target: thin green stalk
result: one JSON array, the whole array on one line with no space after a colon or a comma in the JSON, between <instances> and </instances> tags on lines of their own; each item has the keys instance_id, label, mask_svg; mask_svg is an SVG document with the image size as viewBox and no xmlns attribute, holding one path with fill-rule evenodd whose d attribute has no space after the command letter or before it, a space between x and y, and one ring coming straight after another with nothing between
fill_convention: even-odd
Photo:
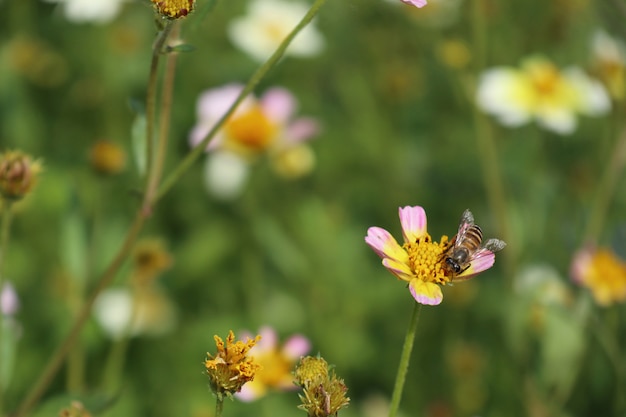
<instances>
[{"instance_id":1,"label":"thin green stalk","mask_svg":"<svg viewBox=\"0 0 626 417\"><path fill-rule=\"evenodd\" d=\"M612 156L600 183L597 190L597 194L594 200L586 231L584 235L584 242L595 242L600 234L602 229L602 225L612 198L619 180L622 179L622 175L626 161L626 128L618 138L613 149Z\"/></svg>"},{"instance_id":2,"label":"thin green stalk","mask_svg":"<svg viewBox=\"0 0 626 417\"><path fill-rule=\"evenodd\" d=\"M68 335L62 343L53 354L51 358L37 380L31 387L30 391L20 405L17 411L12 417L24 417L34 407L49 385L61 366L64 360L80 334L82 328L90 316L90 313L95 300L102 290L109 286L112 282L117 272L130 252L144 224L145 218L141 210L139 210L133 223L130 227L124 242L117 254L99 280L95 288L77 316Z\"/></svg>"},{"instance_id":3,"label":"thin green stalk","mask_svg":"<svg viewBox=\"0 0 626 417\"><path fill-rule=\"evenodd\" d=\"M162 29L158 32L157 36L153 44L151 61L147 86L146 99L146 172L150 173L152 169L154 154L154 133L156 113L156 107L158 84L158 71L160 58L163 53L164 46L167 39L173 26L172 20L164 20Z\"/></svg>"},{"instance_id":4,"label":"thin green stalk","mask_svg":"<svg viewBox=\"0 0 626 417\"><path fill-rule=\"evenodd\" d=\"M213 417L220 417L222 416L223 406L224 396L220 394L216 395L216 407L215 416Z\"/></svg>"},{"instance_id":5,"label":"thin green stalk","mask_svg":"<svg viewBox=\"0 0 626 417\"><path fill-rule=\"evenodd\" d=\"M174 84L176 64L178 54L174 52L168 52L167 57L165 71L163 81L163 87L159 117L159 132L156 151L153 164L148 164L149 181L146 190L146 205L143 210L148 214L151 210L155 194L162 175L163 168L168 142ZM177 37L180 27L178 24L167 25L171 30L173 37ZM147 130L151 125L149 120L147 124ZM167 39L167 33L163 40ZM163 48L163 44L159 47ZM149 143L153 141L149 140Z\"/></svg>"},{"instance_id":6,"label":"thin green stalk","mask_svg":"<svg viewBox=\"0 0 626 417\"><path fill-rule=\"evenodd\" d=\"M406 335L402 352L391 401L389 413L389 417L395 417L398 410L409 365L410 358L413 346L418 322L421 310L421 304L415 302L414 307Z\"/></svg>"},{"instance_id":7,"label":"thin green stalk","mask_svg":"<svg viewBox=\"0 0 626 417\"><path fill-rule=\"evenodd\" d=\"M187 171L196 160L204 153L207 146L226 121L234 112L238 106L253 90L265 76L278 62L283 55L285 51L297 34L312 21L314 17L318 14L319 10L327 0L316 0L307 13L283 41L272 55L251 77L237 98L227 111L217 122L208 133L201 143L194 148L178 165L161 184L156 196L155 201L161 198Z\"/></svg>"}]
</instances>

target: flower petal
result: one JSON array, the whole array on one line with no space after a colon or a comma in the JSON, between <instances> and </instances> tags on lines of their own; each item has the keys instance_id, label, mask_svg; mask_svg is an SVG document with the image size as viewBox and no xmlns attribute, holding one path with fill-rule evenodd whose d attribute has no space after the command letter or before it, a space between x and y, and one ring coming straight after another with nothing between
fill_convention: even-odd
<instances>
[{"instance_id":1,"label":"flower petal","mask_svg":"<svg viewBox=\"0 0 626 417\"><path fill-rule=\"evenodd\" d=\"M452 281L460 281L467 280L484 271L492 267L495 262L495 254L487 249L481 249L482 252L476 255L472 260L469 268L453 278Z\"/></svg>"},{"instance_id":2,"label":"flower petal","mask_svg":"<svg viewBox=\"0 0 626 417\"><path fill-rule=\"evenodd\" d=\"M380 258L389 258L401 261L408 259L408 256L405 250L401 247L390 233L384 229L377 227L369 227L367 236L365 237L365 241L377 254Z\"/></svg>"},{"instance_id":3,"label":"flower petal","mask_svg":"<svg viewBox=\"0 0 626 417\"><path fill-rule=\"evenodd\" d=\"M275 87L266 91L261 98L260 103L264 113L270 119L278 124L286 124L287 122L297 110L297 103L295 98L286 88Z\"/></svg>"},{"instance_id":4,"label":"flower petal","mask_svg":"<svg viewBox=\"0 0 626 417\"><path fill-rule=\"evenodd\" d=\"M400 279L406 281L411 281L415 277L406 262L402 262L389 258L385 258L382 262L383 266L385 266L389 271L395 275Z\"/></svg>"},{"instance_id":5,"label":"flower petal","mask_svg":"<svg viewBox=\"0 0 626 417\"><path fill-rule=\"evenodd\" d=\"M405 242L414 242L419 238L424 236L427 232L427 220L425 212L423 208L419 206L407 206L399 209L399 215L402 227L403 236Z\"/></svg>"},{"instance_id":6,"label":"flower petal","mask_svg":"<svg viewBox=\"0 0 626 417\"><path fill-rule=\"evenodd\" d=\"M418 303L426 305L437 305L442 302L443 296L440 286L434 283L429 282L425 282L421 280L417 279L413 279L409 284L409 289L413 297Z\"/></svg>"},{"instance_id":7,"label":"flower petal","mask_svg":"<svg viewBox=\"0 0 626 417\"><path fill-rule=\"evenodd\" d=\"M244 384L239 392L235 393L234 396L240 400L244 402L250 402L255 400L265 395L267 391L267 387L264 383L259 380L255 379Z\"/></svg>"},{"instance_id":8,"label":"flower petal","mask_svg":"<svg viewBox=\"0 0 626 417\"><path fill-rule=\"evenodd\" d=\"M427 1L425 0L401 0L403 3L408 4L414 6L418 8L424 7L427 3Z\"/></svg>"},{"instance_id":9,"label":"flower petal","mask_svg":"<svg viewBox=\"0 0 626 417\"><path fill-rule=\"evenodd\" d=\"M302 335L292 335L284 344L282 351L283 355L288 358L296 360L305 355L310 351L311 347L311 342L307 338Z\"/></svg>"},{"instance_id":10,"label":"flower petal","mask_svg":"<svg viewBox=\"0 0 626 417\"><path fill-rule=\"evenodd\" d=\"M222 200L232 200L238 197L242 193L249 174L249 165L247 161L236 154L228 151L217 151L214 153L210 154L205 163L204 176L205 185L208 191L214 196Z\"/></svg>"},{"instance_id":11,"label":"flower petal","mask_svg":"<svg viewBox=\"0 0 626 417\"><path fill-rule=\"evenodd\" d=\"M320 127L318 121L313 118L307 117L302 117L295 120L287 126L285 134L285 140L289 143L299 143L307 140L319 133Z\"/></svg>"}]
</instances>

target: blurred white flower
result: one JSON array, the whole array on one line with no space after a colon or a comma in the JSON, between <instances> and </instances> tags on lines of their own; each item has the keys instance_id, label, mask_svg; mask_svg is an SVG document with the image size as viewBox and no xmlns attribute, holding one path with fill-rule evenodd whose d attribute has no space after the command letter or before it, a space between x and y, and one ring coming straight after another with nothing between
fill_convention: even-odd
<instances>
[{"instance_id":1,"label":"blurred white flower","mask_svg":"<svg viewBox=\"0 0 626 417\"><path fill-rule=\"evenodd\" d=\"M561 71L544 57L532 57L524 61L520 69L508 67L498 67L487 70L481 77L477 91L477 104L482 110L493 115L505 126L514 127L520 126L534 119L544 128L560 134L571 134L576 128L577 122L576 117L577 113L592 116L598 116L607 113L611 107L609 96L601 83L588 77L583 71L576 67L567 68Z\"/></svg>"},{"instance_id":2,"label":"blurred white flower","mask_svg":"<svg viewBox=\"0 0 626 417\"><path fill-rule=\"evenodd\" d=\"M593 67L594 71L607 87L612 97L618 100L622 100L626 93L626 48L623 43L612 37L603 30L597 30L594 34L592 40L592 51Z\"/></svg>"},{"instance_id":3,"label":"blurred white flower","mask_svg":"<svg viewBox=\"0 0 626 417\"><path fill-rule=\"evenodd\" d=\"M250 3L247 15L233 20L228 27L228 34L233 44L248 54L257 61L263 62L276 50L278 46L295 27L310 9L306 3L298 1L272 0L254 0ZM324 39L312 22L298 34L284 54L299 57L309 57L320 53L324 46Z\"/></svg>"},{"instance_id":4,"label":"blurred white flower","mask_svg":"<svg viewBox=\"0 0 626 417\"><path fill-rule=\"evenodd\" d=\"M205 163L204 178L205 186L210 193L221 200L231 200L237 198L241 193L249 175L249 163L237 154L227 150L214 151L211 156L207 158Z\"/></svg>"},{"instance_id":5,"label":"blurred white flower","mask_svg":"<svg viewBox=\"0 0 626 417\"><path fill-rule=\"evenodd\" d=\"M126 0L43 0L45 1L58 3L62 5L65 17L70 21L77 23L87 23L91 22L101 24L109 22L115 18L120 12L122 5Z\"/></svg>"},{"instance_id":6,"label":"blurred white flower","mask_svg":"<svg viewBox=\"0 0 626 417\"><path fill-rule=\"evenodd\" d=\"M105 290L96 300L93 312L97 321L108 335L113 339L117 340L127 335L148 335L157 336L166 333L172 329L176 321L174 306L166 295L155 286L144 287L139 291L132 292L131 290L123 288L116 288Z\"/></svg>"}]
</instances>

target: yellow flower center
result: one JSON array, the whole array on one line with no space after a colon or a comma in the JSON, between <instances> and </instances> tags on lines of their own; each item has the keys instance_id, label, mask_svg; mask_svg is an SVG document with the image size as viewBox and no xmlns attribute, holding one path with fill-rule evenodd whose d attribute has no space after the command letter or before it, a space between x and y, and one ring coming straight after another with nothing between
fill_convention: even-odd
<instances>
[{"instance_id":1,"label":"yellow flower center","mask_svg":"<svg viewBox=\"0 0 626 417\"><path fill-rule=\"evenodd\" d=\"M291 377L292 363L293 362L276 350L276 349L260 355L254 355L254 359L258 364L262 366L262 370L257 374L257 380L270 387L277 387L287 378Z\"/></svg>"},{"instance_id":2,"label":"yellow flower center","mask_svg":"<svg viewBox=\"0 0 626 417\"><path fill-rule=\"evenodd\" d=\"M538 60L530 62L526 66L526 72L534 91L534 105L565 106L569 107L577 105L577 96L571 84L561 73L558 68L548 62Z\"/></svg>"},{"instance_id":3,"label":"yellow flower center","mask_svg":"<svg viewBox=\"0 0 626 417\"><path fill-rule=\"evenodd\" d=\"M226 124L225 129L230 144L237 148L242 148L246 150L258 152L265 150L273 143L277 135L278 126L269 120L258 105L254 105L249 111L230 120Z\"/></svg>"},{"instance_id":4,"label":"yellow flower center","mask_svg":"<svg viewBox=\"0 0 626 417\"><path fill-rule=\"evenodd\" d=\"M443 267L444 254L448 246L448 237L443 235L440 242L434 242L429 233L413 242L405 243L403 247L409 255L409 265L415 277L425 282L433 282L439 284L445 284L450 281L449 277L445 275L445 271Z\"/></svg>"},{"instance_id":5,"label":"yellow flower center","mask_svg":"<svg viewBox=\"0 0 626 417\"><path fill-rule=\"evenodd\" d=\"M154 4L159 14L172 19L175 19L187 16L193 9L194 5L194 0L151 0Z\"/></svg>"}]
</instances>

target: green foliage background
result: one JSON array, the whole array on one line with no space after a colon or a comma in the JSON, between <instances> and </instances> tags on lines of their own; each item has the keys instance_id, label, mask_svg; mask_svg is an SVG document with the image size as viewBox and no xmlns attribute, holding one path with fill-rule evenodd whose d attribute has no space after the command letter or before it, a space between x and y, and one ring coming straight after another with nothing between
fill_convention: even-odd
<instances>
[{"instance_id":1,"label":"green foliage background","mask_svg":"<svg viewBox=\"0 0 626 417\"><path fill-rule=\"evenodd\" d=\"M501 128L473 108L473 88L480 70L497 65L517 65L526 55L543 54L561 66L590 67L590 36L599 26L619 37L624 35L623 0L517 1L467 0L461 4L459 20L444 28L433 28L418 14L429 12L376 0L329 0L316 20L328 43L323 54L313 59L284 58L256 91L277 85L288 87L300 101L300 114L318 117L324 129L313 144L318 163L313 174L292 183L274 176L264 161L256 165L243 197L233 202L215 202L202 186L202 162L198 162L158 205L143 234L165 238L176 264L160 279L179 309L176 330L159 338L133 338L129 345L124 381L107 416L211 416L214 405L202 364L206 352L215 350L213 335L271 324L283 337L302 332L347 383L352 404L341 416L376 416L375 403L390 396L413 301L403 284L389 274L363 240L368 226L382 226L400 238L397 206L420 205L426 209L432 237L455 234L460 213L469 207L488 236L504 237L500 225L506 225L508 246L494 268L467 283L445 288L441 306L423 308L401 408L404 416L624 416L624 307L594 307L586 291L569 283L569 267L574 251L581 245L588 217L615 143L624 126L623 104L617 102L611 116L581 119L575 135L560 137L530 125L516 129ZM12 380L4 397L8 410L16 407L68 330L73 316L67 287L73 261L80 266L90 250L96 254L86 286L90 288L118 248L139 201L134 193L143 185L132 162L121 176L103 179L92 173L87 156L95 140L106 139L122 144L131 158L130 132L134 116L130 103L144 99L155 24L148 1L129 2L115 22L103 25L69 23L54 5L36 0L3 0L0 4L0 148L22 150L44 161L45 170L33 196L18 207L5 268L23 302L18 318L23 328ZM232 18L244 13L247 1L223 1L210 11L208 1L198 0L198 10L182 23L182 37L196 49L180 55L166 171L171 170L189 150L187 136L195 121L195 102L201 91L231 82L245 82L257 65L230 43L224 30ZM569 306L537 306L532 296L514 291L514 278L528 265L552 266L575 297ZM111 343L93 321L80 337L87 360L84 391L74 398L110 398L99 389ZM254 403L226 402L224 416L303 415L295 393L274 393ZM619 180L598 241L625 256L625 183ZM493 207L485 179L488 161L478 135L494 135L499 176L505 188L505 212ZM55 415L69 400L62 371L48 391L42 415ZM468 48L468 64L451 68L442 58L441 49L451 41ZM70 225L78 225L78 234L67 236ZM123 270L116 281L122 286L126 277ZM534 313L543 325L532 326Z\"/></svg>"}]
</instances>

